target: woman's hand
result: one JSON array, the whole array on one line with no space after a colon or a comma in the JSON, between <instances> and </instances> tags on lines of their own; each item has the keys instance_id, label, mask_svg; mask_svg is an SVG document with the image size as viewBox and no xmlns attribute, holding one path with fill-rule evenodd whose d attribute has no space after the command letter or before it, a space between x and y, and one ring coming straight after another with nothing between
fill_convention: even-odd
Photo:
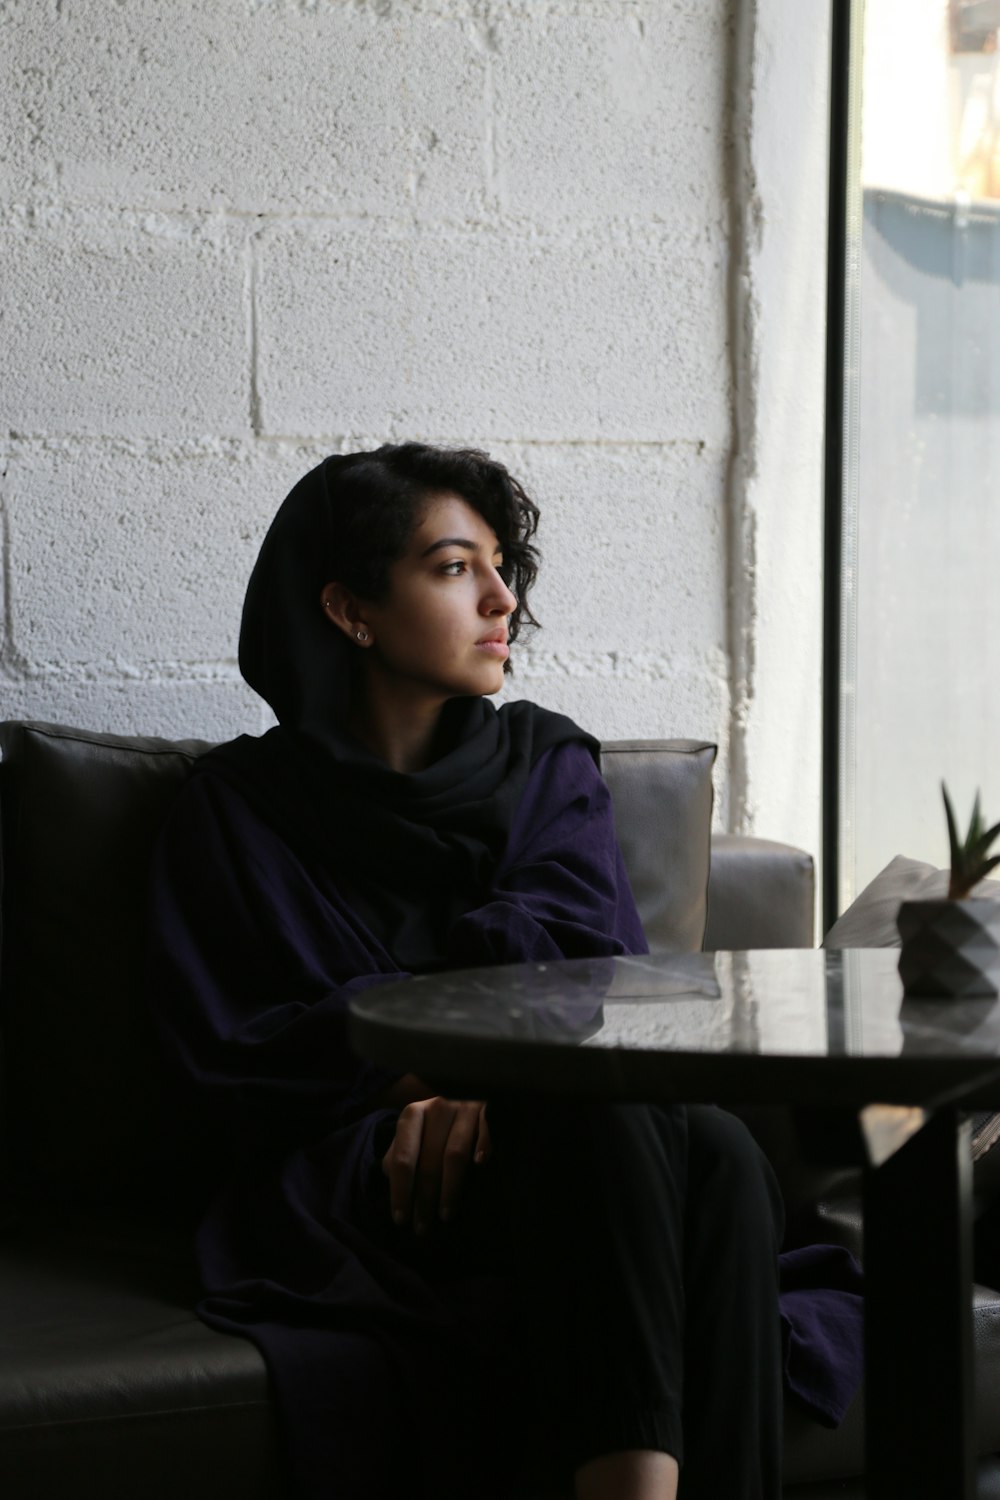
<instances>
[{"instance_id":1,"label":"woman's hand","mask_svg":"<svg viewBox=\"0 0 1000 1500\"><path fill-rule=\"evenodd\" d=\"M454 1213L464 1178L472 1159L479 1166L489 1160L491 1148L484 1101L458 1101L437 1096L406 1104L399 1115L394 1138L381 1163L390 1184L390 1207L397 1226L411 1221L417 1235L426 1233L436 1218L446 1222Z\"/></svg>"}]
</instances>

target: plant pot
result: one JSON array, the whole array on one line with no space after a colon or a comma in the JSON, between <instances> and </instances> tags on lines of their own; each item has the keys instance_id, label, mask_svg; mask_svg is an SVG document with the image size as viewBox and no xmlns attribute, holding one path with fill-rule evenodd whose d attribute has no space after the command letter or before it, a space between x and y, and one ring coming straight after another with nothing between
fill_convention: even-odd
<instances>
[{"instance_id":1,"label":"plant pot","mask_svg":"<svg viewBox=\"0 0 1000 1500\"><path fill-rule=\"evenodd\" d=\"M1000 993L1000 901L981 898L968 898L961 900L919 900L902 902L896 919L901 941L899 970L907 998L964 998L996 996Z\"/></svg>"}]
</instances>

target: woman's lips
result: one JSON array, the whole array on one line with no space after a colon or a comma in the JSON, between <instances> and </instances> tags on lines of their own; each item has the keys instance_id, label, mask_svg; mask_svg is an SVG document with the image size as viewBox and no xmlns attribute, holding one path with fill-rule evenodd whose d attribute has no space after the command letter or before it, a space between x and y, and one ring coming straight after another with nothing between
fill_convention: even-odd
<instances>
[{"instance_id":1,"label":"woman's lips","mask_svg":"<svg viewBox=\"0 0 1000 1500\"><path fill-rule=\"evenodd\" d=\"M509 648L506 643L500 640L486 640L477 643L476 648L499 659L506 659L509 655Z\"/></svg>"}]
</instances>

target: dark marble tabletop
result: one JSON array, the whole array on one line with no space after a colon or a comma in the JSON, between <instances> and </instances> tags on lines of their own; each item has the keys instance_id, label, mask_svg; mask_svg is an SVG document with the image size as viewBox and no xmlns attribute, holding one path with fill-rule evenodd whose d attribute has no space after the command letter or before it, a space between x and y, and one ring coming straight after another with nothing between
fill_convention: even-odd
<instances>
[{"instance_id":1,"label":"dark marble tabletop","mask_svg":"<svg viewBox=\"0 0 1000 1500\"><path fill-rule=\"evenodd\" d=\"M1000 1003L994 1000L903 1001L895 949L861 950L782 950L585 960L513 965L427 975L370 989L352 1003L351 1040L359 1054L390 1067L416 1072L441 1090L480 1097L500 1087L602 1095L606 1097L855 1106L876 1102L925 1106L953 1102L969 1108L1000 1107Z\"/></svg>"}]
</instances>

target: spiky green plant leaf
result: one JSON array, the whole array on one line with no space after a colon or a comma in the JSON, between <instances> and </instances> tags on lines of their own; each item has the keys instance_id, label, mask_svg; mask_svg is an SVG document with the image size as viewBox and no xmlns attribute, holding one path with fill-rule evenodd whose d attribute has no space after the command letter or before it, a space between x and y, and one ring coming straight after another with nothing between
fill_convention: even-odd
<instances>
[{"instance_id":1,"label":"spiky green plant leaf","mask_svg":"<svg viewBox=\"0 0 1000 1500\"><path fill-rule=\"evenodd\" d=\"M961 899L1000 862L1000 855L988 857L988 851L1000 833L1000 822L984 831L981 813L980 794L977 788L968 831L964 839L960 838L951 802L944 782L941 783L948 827L951 865L948 895L950 899Z\"/></svg>"}]
</instances>

